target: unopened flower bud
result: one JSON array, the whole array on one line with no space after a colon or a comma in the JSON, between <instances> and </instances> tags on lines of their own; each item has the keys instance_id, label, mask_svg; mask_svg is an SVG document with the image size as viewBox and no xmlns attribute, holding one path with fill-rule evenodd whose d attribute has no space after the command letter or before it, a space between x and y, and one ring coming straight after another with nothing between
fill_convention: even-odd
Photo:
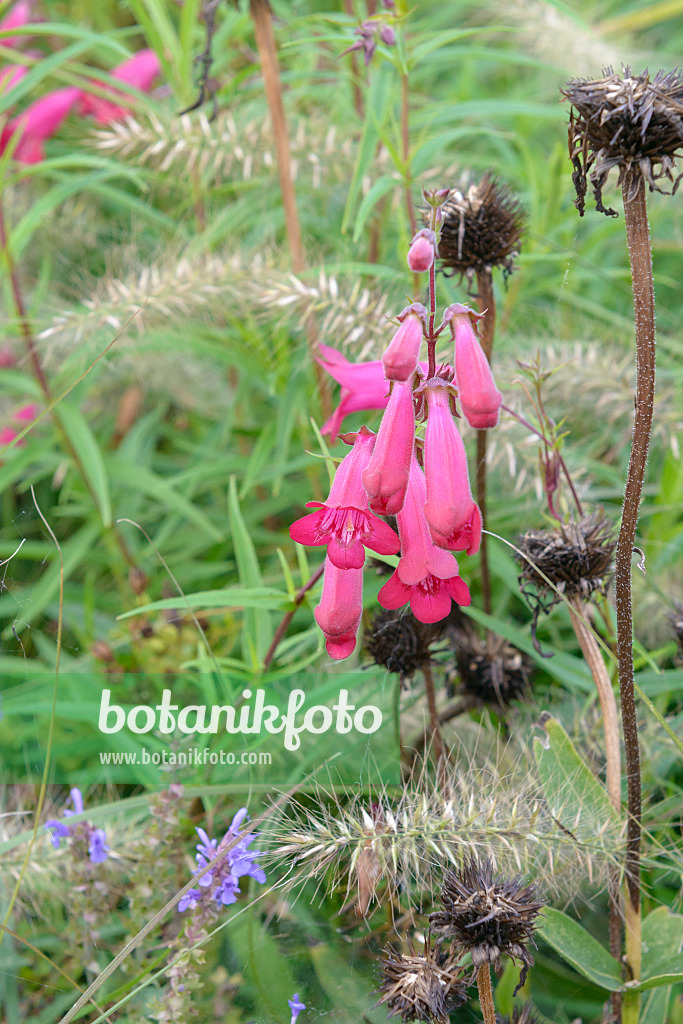
<instances>
[{"instance_id":1,"label":"unopened flower bud","mask_svg":"<svg viewBox=\"0 0 683 1024\"><path fill-rule=\"evenodd\" d=\"M379 34L381 42L388 46L393 46L396 42L396 35L394 30L389 24L383 24L380 29Z\"/></svg>"},{"instance_id":2,"label":"unopened flower bud","mask_svg":"<svg viewBox=\"0 0 683 1024\"><path fill-rule=\"evenodd\" d=\"M398 318L401 322L382 358L382 362L385 376L388 381L407 381L416 370L423 336L423 326L426 310L421 304L415 303L402 311Z\"/></svg>"},{"instance_id":3,"label":"unopened flower bud","mask_svg":"<svg viewBox=\"0 0 683 1024\"><path fill-rule=\"evenodd\" d=\"M434 262L436 250L436 238L433 232L429 229L423 229L416 234L411 243L407 259L409 268L414 272L424 272L429 271Z\"/></svg>"}]
</instances>

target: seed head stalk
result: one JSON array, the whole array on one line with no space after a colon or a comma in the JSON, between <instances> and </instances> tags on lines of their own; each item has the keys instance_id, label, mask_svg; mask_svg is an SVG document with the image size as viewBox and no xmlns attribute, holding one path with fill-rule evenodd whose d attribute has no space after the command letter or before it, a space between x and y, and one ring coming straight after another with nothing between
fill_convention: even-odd
<instances>
[{"instance_id":1,"label":"seed head stalk","mask_svg":"<svg viewBox=\"0 0 683 1024\"><path fill-rule=\"evenodd\" d=\"M615 579L618 668L626 759L628 794L626 873L627 900L625 910L627 962L634 978L640 978L641 962L640 851L642 810L640 760L634 688L632 599L632 558L653 419L655 380L655 308L651 246L646 206L645 183L640 170L634 167L627 173L622 189L634 302L637 377L634 424L621 521L615 560ZM633 993L624 997L623 1014L624 1024L637 1020L639 997Z\"/></svg>"},{"instance_id":2,"label":"seed head stalk","mask_svg":"<svg viewBox=\"0 0 683 1024\"><path fill-rule=\"evenodd\" d=\"M282 97L282 90L276 44L272 21L272 13L269 0L250 0L250 13L253 23L266 96L273 132L279 181L292 267L295 274L300 274L305 268L305 258L295 192L291 172L291 158L286 117ZM318 339L312 319L308 317L305 324L310 352L314 359L314 365L323 414L328 419L332 409L330 386L325 374L315 359L318 347Z\"/></svg>"},{"instance_id":3,"label":"seed head stalk","mask_svg":"<svg viewBox=\"0 0 683 1024\"><path fill-rule=\"evenodd\" d=\"M477 983L480 1003L484 1024L496 1024L496 1018L491 981L490 966L486 964L479 968L477 975Z\"/></svg>"}]
</instances>

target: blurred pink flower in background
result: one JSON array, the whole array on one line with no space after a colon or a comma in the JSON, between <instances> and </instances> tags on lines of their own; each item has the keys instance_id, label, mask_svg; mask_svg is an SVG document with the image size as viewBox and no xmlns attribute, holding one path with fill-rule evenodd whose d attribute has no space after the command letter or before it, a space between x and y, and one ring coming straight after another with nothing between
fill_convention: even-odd
<instances>
[{"instance_id":1,"label":"blurred pink flower in background","mask_svg":"<svg viewBox=\"0 0 683 1024\"><path fill-rule=\"evenodd\" d=\"M142 92L149 92L155 79L161 71L160 61L152 49L144 49L122 63L110 72L112 77ZM88 93L83 93L79 107L79 114L93 116L98 124L104 125L123 118L130 113L130 106L126 103L133 98L111 87L108 83L94 81L103 89L108 91L116 100Z\"/></svg>"},{"instance_id":2,"label":"blurred pink flower in background","mask_svg":"<svg viewBox=\"0 0 683 1024\"><path fill-rule=\"evenodd\" d=\"M34 421L38 415L41 407L35 403L29 403L15 412L12 417L15 422L22 423L29 423Z\"/></svg>"},{"instance_id":3,"label":"blurred pink flower in background","mask_svg":"<svg viewBox=\"0 0 683 1024\"><path fill-rule=\"evenodd\" d=\"M9 92L13 86L17 84L21 79L25 77L28 72L27 68L21 65L10 65L0 70L0 92Z\"/></svg>"},{"instance_id":4,"label":"blurred pink flower in background","mask_svg":"<svg viewBox=\"0 0 683 1024\"><path fill-rule=\"evenodd\" d=\"M22 112L11 119L4 127L0 136L0 154L4 152L16 134L18 141L13 153L14 159L27 164L36 164L45 158L44 142L55 133L77 101L80 95L80 90L74 87L66 87L53 91L31 104Z\"/></svg>"},{"instance_id":5,"label":"blurred pink flower in background","mask_svg":"<svg viewBox=\"0 0 683 1024\"><path fill-rule=\"evenodd\" d=\"M0 32L9 31L13 29L20 28L31 22L31 11L32 3L28 0L19 0L0 21ZM0 44L7 47L14 48L27 37L23 34L0 38Z\"/></svg>"},{"instance_id":6,"label":"blurred pink flower in background","mask_svg":"<svg viewBox=\"0 0 683 1024\"><path fill-rule=\"evenodd\" d=\"M356 363L352 363L340 352L331 347L320 344L321 357L317 357L317 361L341 386L341 399L340 404L323 426L321 432L330 436L331 443L336 440L344 418L352 412L386 408L389 397L389 390L381 360Z\"/></svg>"},{"instance_id":7,"label":"blurred pink flower in background","mask_svg":"<svg viewBox=\"0 0 683 1024\"><path fill-rule=\"evenodd\" d=\"M3 447L13 441L18 435L18 431L10 427L2 427L0 430L0 447ZM23 445L23 441L18 443Z\"/></svg>"}]
</instances>

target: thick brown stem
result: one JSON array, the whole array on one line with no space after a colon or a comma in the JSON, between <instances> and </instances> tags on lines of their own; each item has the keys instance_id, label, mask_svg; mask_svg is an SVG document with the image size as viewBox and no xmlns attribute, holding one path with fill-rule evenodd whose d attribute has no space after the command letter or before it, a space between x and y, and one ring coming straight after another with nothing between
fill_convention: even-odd
<instances>
[{"instance_id":1,"label":"thick brown stem","mask_svg":"<svg viewBox=\"0 0 683 1024\"><path fill-rule=\"evenodd\" d=\"M481 335L482 347L489 362L491 361L494 342L496 311L491 272L486 269L477 273L477 286L479 310L486 313L481 323ZM487 524L487 471L486 464L487 442L487 430L478 430L477 435L476 487L477 500L485 528ZM492 614L492 601L488 549L488 536L483 532L479 551L482 588L482 603L484 611L488 614Z\"/></svg>"},{"instance_id":2,"label":"thick brown stem","mask_svg":"<svg viewBox=\"0 0 683 1024\"><path fill-rule=\"evenodd\" d=\"M641 778L637 721L634 688L632 598L632 559L653 417L655 384L655 311L651 248L647 215L644 179L639 169L633 169L626 174L623 185L624 207L634 300L637 377L634 426L621 521L615 559L615 588L617 631L617 652L628 789L626 884L628 896L626 911L627 958L634 979L640 977L640 894Z\"/></svg>"},{"instance_id":3,"label":"thick brown stem","mask_svg":"<svg viewBox=\"0 0 683 1024\"><path fill-rule=\"evenodd\" d=\"M263 668L264 670L268 668L272 661L278 646L284 636L289 625L296 611L310 590L321 577L324 571L325 564L324 561L321 565L297 593L294 599L294 608L286 613L277 628L270 646L264 657Z\"/></svg>"},{"instance_id":4,"label":"thick brown stem","mask_svg":"<svg viewBox=\"0 0 683 1024\"><path fill-rule=\"evenodd\" d=\"M486 964L479 968L477 975L477 982L479 997L484 1024L496 1024L495 1009L491 982L490 969L490 965Z\"/></svg>"},{"instance_id":5,"label":"thick brown stem","mask_svg":"<svg viewBox=\"0 0 683 1024\"><path fill-rule=\"evenodd\" d=\"M286 119L282 97L282 90L276 44L272 22L272 13L268 0L250 0L250 12L254 26L255 35L273 133L279 181L292 267L295 274L301 274L305 268L305 261L300 224L291 170L291 156ZM329 382L323 370L315 360L318 348L318 340L313 321L309 315L305 323L309 347L313 358L323 414L327 419L331 413L332 406Z\"/></svg>"}]
</instances>

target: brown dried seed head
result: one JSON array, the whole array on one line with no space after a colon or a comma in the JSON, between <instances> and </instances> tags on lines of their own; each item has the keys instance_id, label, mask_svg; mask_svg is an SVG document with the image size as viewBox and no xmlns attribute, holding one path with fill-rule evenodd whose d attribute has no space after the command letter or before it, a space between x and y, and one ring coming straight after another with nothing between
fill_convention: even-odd
<instances>
[{"instance_id":1,"label":"brown dried seed head","mask_svg":"<svg viewBox=\"0 0 683 1024\"><path fill-rule=\"evenodd\" d=\"M523 556L518 556L521 566L520 583L524 592L529 596L525 589L530 583L546 602L557 603L560 599L543 577L568 597L578 596L585 600L596 590L603 591L609 580L616 539L614 525L601 508L580 520L560 527L555 531L527 531L517 543ZM543 575L536 571L535 565Z\"/></svg>"},{"instance_id":2,"label":"brown dried seed head","mask_svg":"<svg viewBox=\"0 0 683 1024\"><path fill-rule=\"evenodd\" d=\"M381 995L380 1002L386 1004L390 1016L398 1016L407 1024L414 1021L435 1022L439 1024L448 1024L450 1011L465 1003L467 986L459 969L457 960L443 953L437 943L433 948L427 938L423 955L417 955L411 947L410 955L404 955L390 946L386 947L382 968Z\"/></svg>"},{"instance_id":3,"label":"brown dried seed head","mask_svg":"<svg viewBox=\"0 0 683 1024\"><path fill-rule=\"evenodd\" d=\"M492 862L488 859L481 862L472 857L459 871L450 871L446 874L441 895L442 910L430 916L430 926L440 931L462 950L470 950L474 968L489 964L500 966L501 955L506 955L522 964L518 989L524 984L529 967L533 965L534 959L527 947L527 943L535 944L532 936L545 901L534 883L524 886L520 876L509 879L494 877Z\"/></svg>"},{"instance_id":4,"label":"brown dried seed head","mask_svg":"<svg viewBox=\"0 0 683 1024\"><path fill-rule=\"evenodd\" d=\"M469 277L481 271L489 271L495 266L500 266L507 275L512 272L514 260L518 254L526 217L523 209L511 190L488 172L478 184L473 184L465 191L453 189L442 208L443 218L438 254L444 266Z\"/></svg>"},{"instance_id":5,"label":"brown dried seed head","mask_svg":"<svg viewBox=\"0 0 683 1024\"><path fill-rule=\"evenodd\" d=\"M502 707L528 693L532 662L523 652L505 641L502 637L490 634L483 640L466 620L461 626L450 628L450 645L455 654L459 682L458 692L472 696L485 703L491 703Z\"/></svg>"},{"instance_id":6,"label":"brown dried seed head","mask_svg":"<svg viewBox=\"0 0 683 1024\"><path fill-rule=\"evenodd\" d=\"M574 168L573 178L577 193L576 205L583 216L588 179L593 186L598 211L614 216L617 212L603 208L601 193L609 172L614 166L619 168L618 184L622 185L628 173L630 178L628 200L633 199L643 175L651 190L663 191L656 186L657 179L666 178L672 182L674 192L679 180L674 178L675 161L683 147L683 75L679 69L667 73L661 70L651 80L647 70L634 76L628 66L621 76L608 67L604 70L602 78L594 80L572 79L561 93L572 105L569 129L569 149Z\"/></svg>"},{"instance_id":7,"label":"brown dried seed head","mask_svg":"<svg viewBox=\"0 0 683 1024\"><path fill-rule=\"evenodd\" d=\"M442 623L427 624L420 622L409 610L401 609L396 611L381 610L374 614L364 635L364 646L367 653L377 665L385 666L390 672L397 672L403 680L409 679L417 670L431 661L430 644L443 635L444 628Z\"/></svg>"}]
</instances>

